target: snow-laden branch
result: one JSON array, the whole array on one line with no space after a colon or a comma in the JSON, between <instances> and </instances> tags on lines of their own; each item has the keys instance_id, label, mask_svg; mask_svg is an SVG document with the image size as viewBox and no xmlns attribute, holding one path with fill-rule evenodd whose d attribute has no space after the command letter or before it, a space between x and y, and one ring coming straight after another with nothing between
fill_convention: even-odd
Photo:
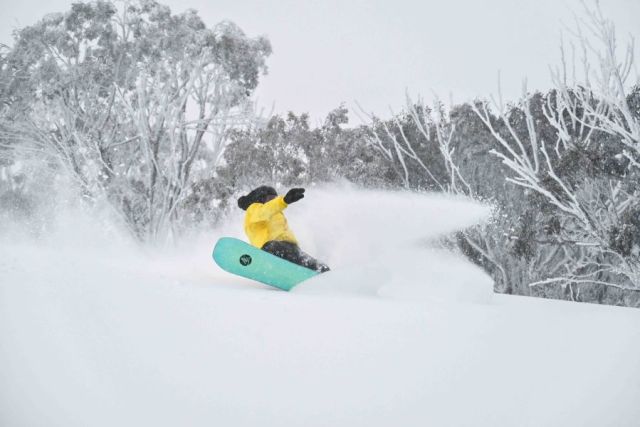
<instances>
[{"instance_id":1,"label":"snow-laden branch","mask_svg":"<svg viewBox=\"0 0 640 427\"><path fill-rule=\"evenodd\" d=\"M614 26L602 16L601 10L588 11L588 19L584 26L600 45L594 45L579 26L574 33L581 51L584 81L577 81L573 72L573 83L568 82L565 44L561 45L561 69L551 70L556 88L542 99L527 93L525 83L521 102L510 110L505 109L501 97L493 101L494 117L487 103L473 105L474 111L491 133L499 148L492 151L513 174L507 181L538 194L547 203L558 209L558 213L570 219L562 232L566 235L556 244L571 243L563 246L566 250L575 247L567 261L567 271L559 276L533 282L532 286L556 283L576 285L590 283L596 283L623 289L640 289L637 255L626 253L612 243L612 232L621 226L621 214L640 202L637 191L630 192L624 189L634 187L628 180L635 176L631 169L639 167L640 151L640 120L632 113L628 103L627 82L633 65L633 43L629 45L622 59L618 58ZM615 181L589 176L585 170L583 180L571 178L567 170L558 171L558 167L569 167L563 159L597 148L591 144L597 133L612 135L624 148L617 157L628 159L627 172ZM552 141L543 140L539 123L534 118L532 102L541 102L542 116L555 135ZM526 132L524 136L515 129L513 121L520 112L523 116ZM580 260L585 257L599 258L602 268L595 268ZM589 60L591 55L598 59L595 68ZM609 280L598 279L604 274L608 274Z\"/></svg>"}]
</instances>

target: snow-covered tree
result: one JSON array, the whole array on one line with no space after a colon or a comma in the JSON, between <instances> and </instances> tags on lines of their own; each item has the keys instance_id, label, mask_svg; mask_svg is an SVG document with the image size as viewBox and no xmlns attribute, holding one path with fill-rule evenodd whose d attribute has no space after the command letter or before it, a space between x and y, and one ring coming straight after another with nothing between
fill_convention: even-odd
<instances>
[{"instance_id":1,"label":"snow-covered tree","mask_svg":"<svg viewBox=\"0 0 640 427\"><path fill-rule=\"evenodd\" d=\"M640 291L640 229L638 225L640 198L639 188L640 118L630 107L635 92L629 93L631 85L627 82L633 59L633 47L629 46L623 59L617 57L614 26L597 10L588 12L587 27L600 47L577 31L578 41L583 53L584 79L569 82L566 75L566 64L554 74L556 89L539 102L536 95L525 94L517 108L508 108L497 100L498 121L493 117L486 103L475 109L500 146L494 152L510 170L509 181L527 190L554 219L554 230L544 239L537 237L538 242L548 247L547 256L557 267L545 270L530 286L559 285L582 291L595 285L635 291ZM544 121L535 115L533 106L541 104ZM526 132L519 132L515 125L518 121L525 124ZM554 129L551 133L543 133L543 122ZM589 61L590 52L598 59L593 68ZM497 122L504 125L505 131L498 130Z\"/></svg>"},{"instance_id":2,"label":"snow-covered tree","mask_svg":"<svg viewBox=\"0 0 640 427\"><path fill-rule=\"evenodd\" d=\"M622 60L616 56L616 40L613 25L597 10L588 12L587 26L594 38L590 41L577 30L577 41L583 53L584 79L569 82L566 63L553 74L556 87L546 93L525 93L520 103L506 105L499 96L493 103L479 102L446 108L437 103L433 107L408 99L405 109L391 120L383 121L373 118L368 136L371 146L394 166L405 188L420 189L418 174L435 189L476 198L494 204L497 210L489 223L458 233L456 244L465 254L493 275L497 291L637 306L640 287L640 172L638 167L640 86L628 81L632 67L633 47L629 45ZM436 157L443 162L444 170L437 168ZM596 66L589 62L589 57L596 57Z\"/></svg>"},{"instance_id":3,"label":"snow-covered tree","mask_svg":"<svg viewBox=\"0 0 640 427\"><path fill-rule=\"evenodd\" d=\"M270 43L264 38L248 38L234 23L224 22L208 29L194 10L175 15L168 8L150 0L114 3L105 1L74 4L69 12L47 16L37 24L18 31L14 46L8 54L9 68L26 83L14 91L13 110L22 112L2 134L3 143L23 150L38 150L73 177L87 199L107 201L140 239L163 238L177 222L180 207L188 193L194 172L212 175L226 143L229 129L247 124L253 114L249 98L258 83L260 74L266 72L265 59L270 53Z\"/></svg>"}]
</instances>

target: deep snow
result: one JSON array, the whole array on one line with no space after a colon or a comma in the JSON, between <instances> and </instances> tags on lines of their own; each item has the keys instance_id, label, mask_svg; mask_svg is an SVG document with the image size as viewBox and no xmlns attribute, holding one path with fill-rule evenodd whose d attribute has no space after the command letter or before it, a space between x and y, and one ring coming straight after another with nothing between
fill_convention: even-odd
<instances>
[{"instance_id":1,"label":"deep snow","mask_svg":"<svg viewBox=\"0 0 640 427\"><path fill-rule=\"evenodd\" d=\"M489 209L474 203L431 195L370 192L334 188L309 190L305 199L287 210L287 216L304 249L329 263L333 270L286 293L234 277L218 269L209 257L214 241L222 235L242 237L241 211L219 229L170 249L140 249L79 214L61 214L56 233L39 241L0 235L0 426L220 425L225 426L605 426L638 426L640 410L640 310L491 294L491 281L481 270L450 253L429 247L429 239L485 219Z\"/></svg>"}]
</instances>

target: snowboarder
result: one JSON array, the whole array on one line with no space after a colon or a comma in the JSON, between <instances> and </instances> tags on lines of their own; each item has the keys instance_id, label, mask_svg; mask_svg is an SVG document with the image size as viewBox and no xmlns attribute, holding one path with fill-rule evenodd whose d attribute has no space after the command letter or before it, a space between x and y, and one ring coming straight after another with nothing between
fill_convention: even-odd
<instances>
[{"instance_id":1,"label":"snowboarder","mask_svg":"<svg viewBox=\"0 0 640 427\"><path fill-rule=\"evenodd\" d=\"M244 224L245 231L252 245L279 257L294 263L319 272L329 271L329 267L305 253L301 250L295 237L289 228L283 210L290 204L298 201L304 197L305 188L291 188L284 197L278 195L275 189L269 186L260 186L238 200L238 206L246 212Z\"/></svg>"}]
</instances>

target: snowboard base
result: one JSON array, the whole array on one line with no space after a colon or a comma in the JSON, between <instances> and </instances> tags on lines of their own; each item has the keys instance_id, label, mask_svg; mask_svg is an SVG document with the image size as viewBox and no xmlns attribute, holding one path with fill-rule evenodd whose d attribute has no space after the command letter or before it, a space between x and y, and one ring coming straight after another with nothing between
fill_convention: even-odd
<instances>
[{"instance_id":1,"label":"snowboard base","mask_svg":"<svg viewBox=\"0 0 640 427\"><path fill-rule=\"evenodd\" d=\"M304 281L321 273L298 265L278 257L253 246L239 239L224 237L219 239L214 248L212 256L217 265L227 272L237 275L287 291Z\"/></svg>"}]
</instances>

